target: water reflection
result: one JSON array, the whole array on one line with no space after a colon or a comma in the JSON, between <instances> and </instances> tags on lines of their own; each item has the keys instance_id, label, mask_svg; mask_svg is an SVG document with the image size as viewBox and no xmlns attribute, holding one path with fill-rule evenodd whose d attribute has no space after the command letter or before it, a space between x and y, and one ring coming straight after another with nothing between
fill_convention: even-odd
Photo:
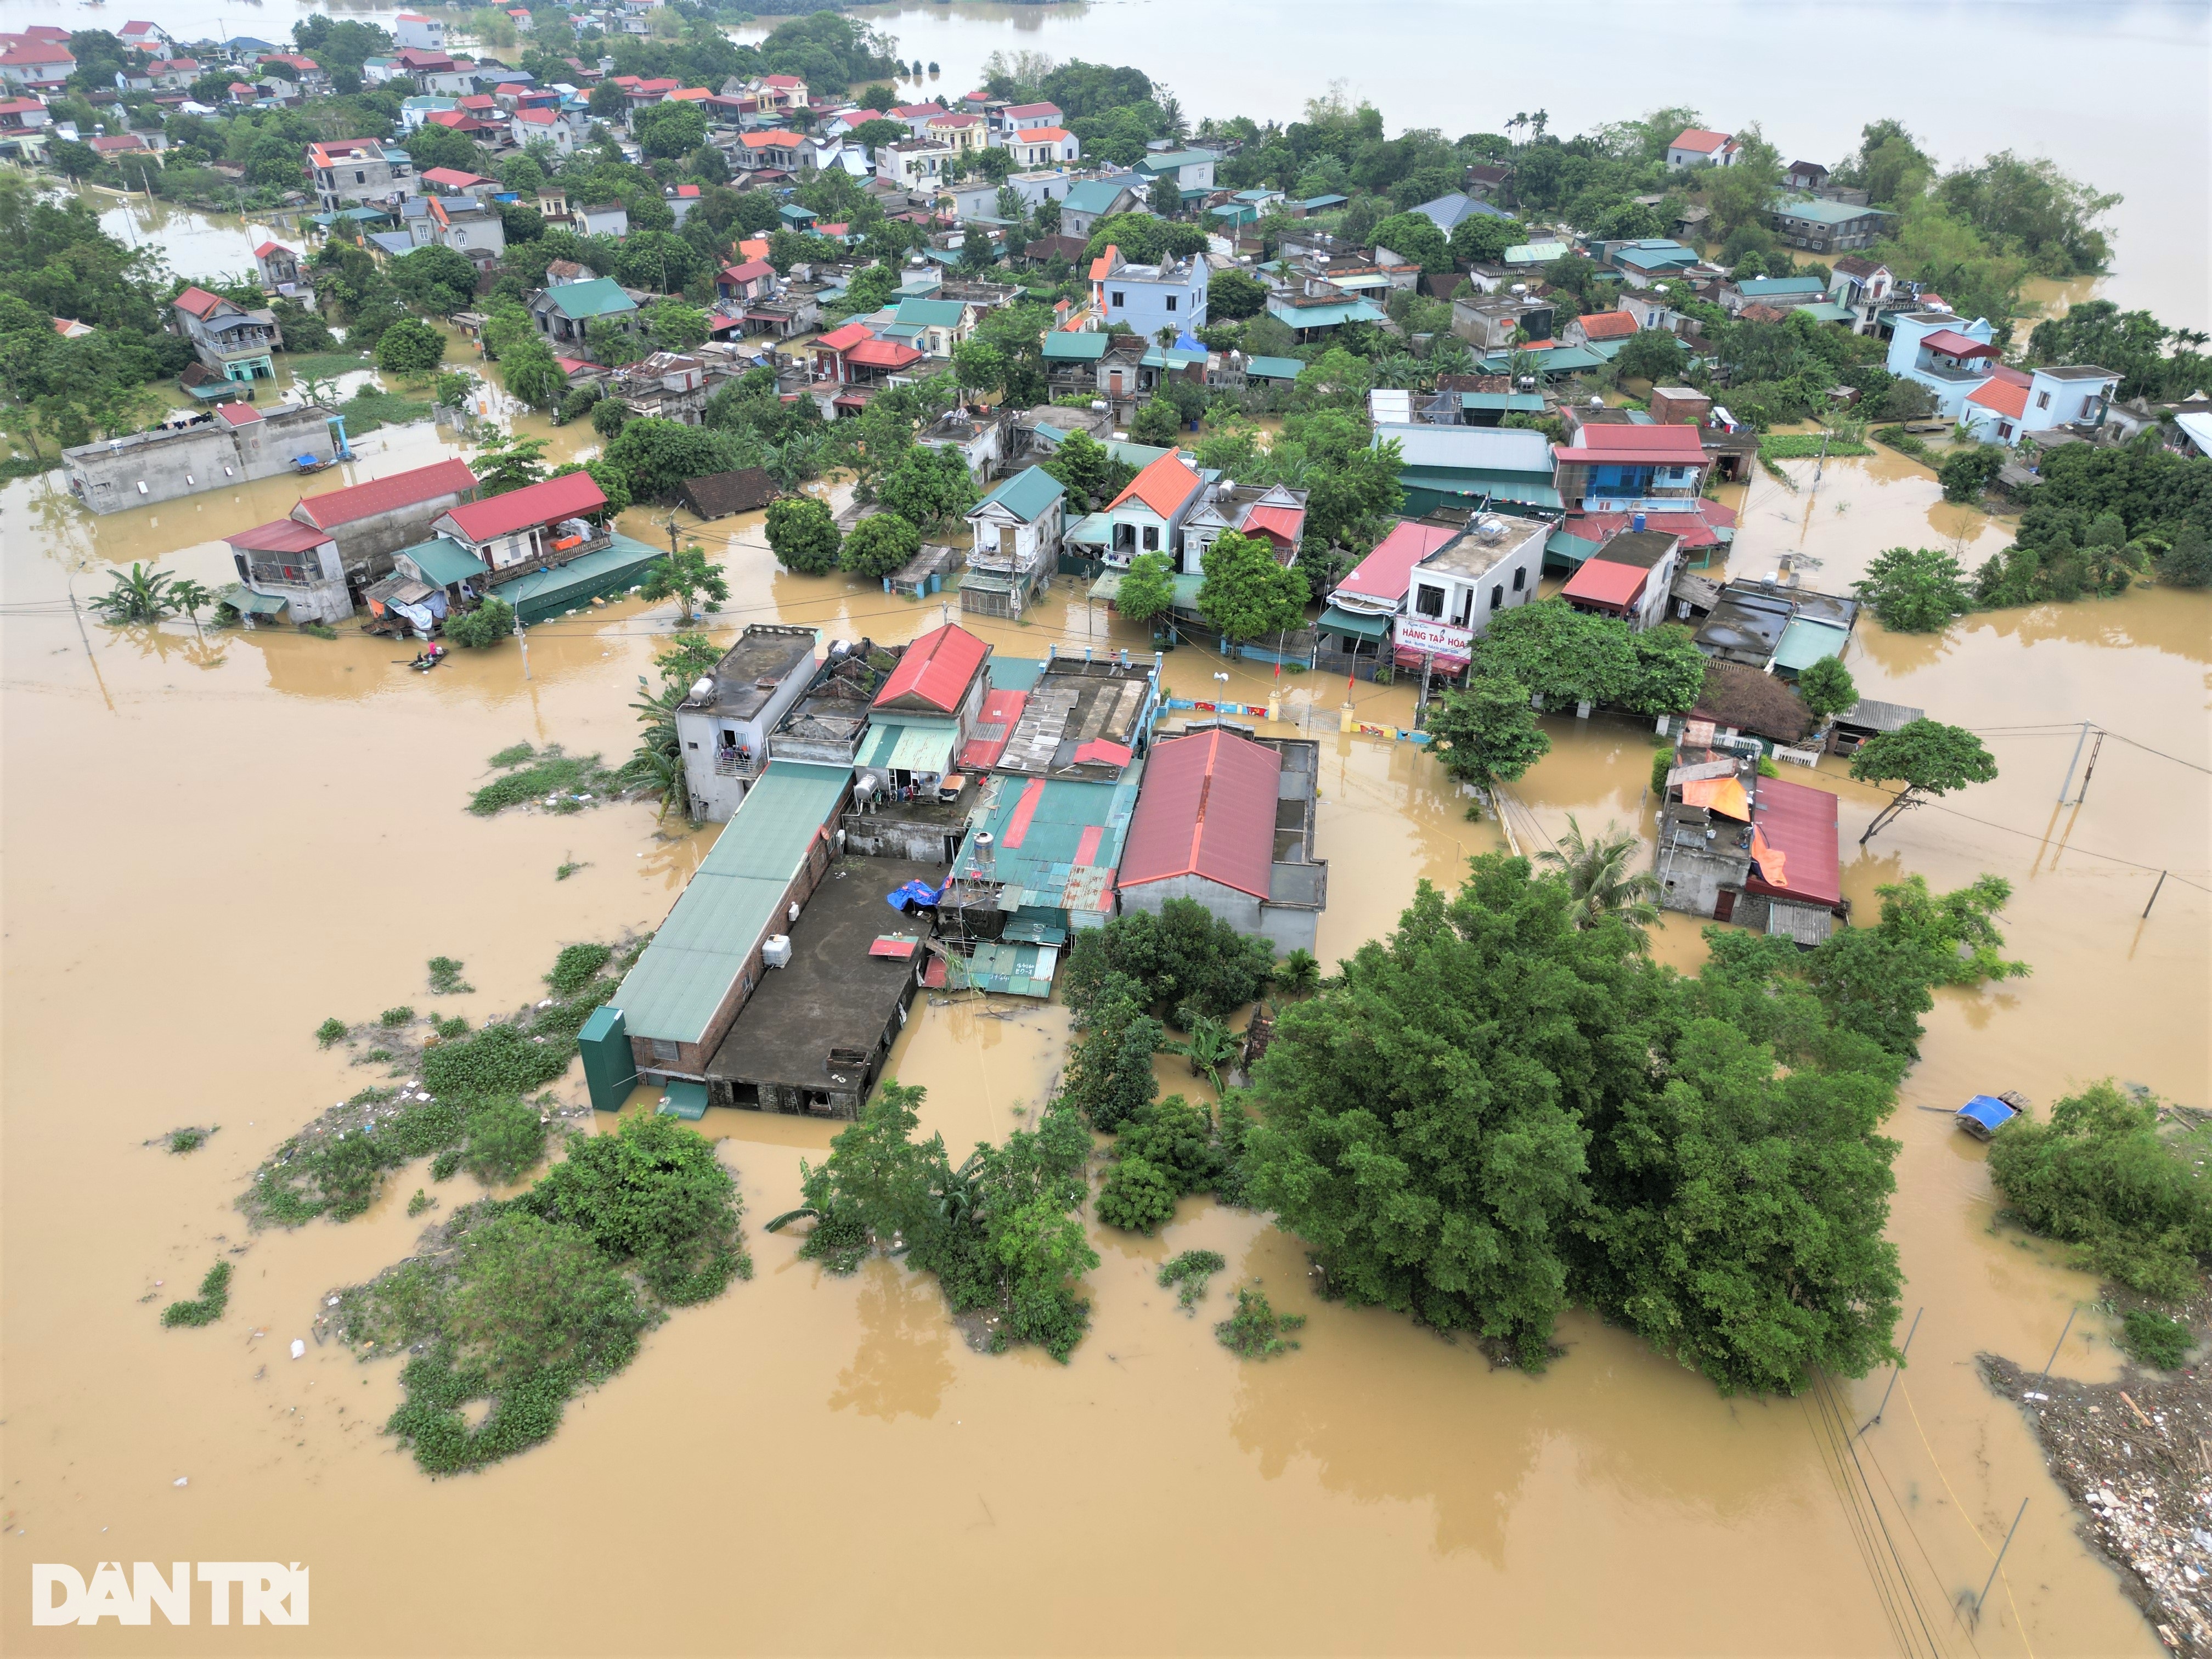
<instances>
[{"instance_id":1,"label":"water reflection","mask_svg":"<svg viewBox=\"0 0 2212 1659\"><path fill-rule=\"evenodd\" d=\"M851 1364L841 1371L829 1401L830 1408L890 1421L903 1415L927 1419L936 1416L945 1390L955 1376L951 1353L952 1330L945 1304L933 1279L878 1257L860 1269L857 1309L863 1336Z\"/></svg>"}]
</instances>

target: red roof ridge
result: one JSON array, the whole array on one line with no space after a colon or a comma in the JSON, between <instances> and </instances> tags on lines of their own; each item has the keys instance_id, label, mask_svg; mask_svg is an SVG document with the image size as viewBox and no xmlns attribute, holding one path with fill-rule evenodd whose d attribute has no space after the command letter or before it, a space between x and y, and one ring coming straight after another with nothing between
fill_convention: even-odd
<instances>
[{"instance_id":1,"label":"red roof ridge","mask_svg":"<svg viewBox=\"0 0 2212 1659\"><path fill-rule=\"evenodd\" d=\"M455 507L446 514L471 541L480 543L526 528L590 512L606 506L606 499L597 483L585 471L560 476L480 501Z\"/></svg>"},{"instance_id":2,"label":"red roof ridge","mask_svg":"<svg viewBox=\"0 0 2212 1659\"><path fill-rule=\"evenodd\" d=\"M882 708L910 695L945 713L957 712L962 695L992 648L982 639L956 624L947 623L913 641L877 695L872 707Z\"/></svg>"},{"instance_id":3,"label":"red roof ridge","mask_svg":"<svg viewBox=\"0 0 2212 1659\"><path fill-rule=\"evenodd\" d=\"M1203 483L1200 476L1184 462L1179 451L1171 450L1148 465L1109 505L1109 512L1133 496L1164 520L1169 519ZM1182 481L1182 488L1170 500L1162 495L1164 489L1173 487L1170 480Z\"/></svg>"},{"instance_id":4,"label":"red roof ridge","mask_svg":"<svg viewBox=\"0 0 2212 1659\"><path fill-rule=\"evenodd\" d=\"M301 500L295 507L293 516L307 512L306 521L325 530L410 505L417 505L447 494L465 494L475 488L477 478L463 460L450 459Z\"/></svg>"}]
</instances>

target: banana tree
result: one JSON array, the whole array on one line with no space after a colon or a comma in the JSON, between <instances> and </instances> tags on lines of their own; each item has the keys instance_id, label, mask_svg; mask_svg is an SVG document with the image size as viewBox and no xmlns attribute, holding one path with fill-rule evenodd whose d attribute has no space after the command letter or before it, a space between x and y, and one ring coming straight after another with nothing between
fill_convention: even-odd
<instances>
[{"instance_id":1,"label":"banana tree","mask_svg":"<svg viewBox=\"0 0 2212 1659\"><path fill-rule=\"evenodd\" d=\"M1206 1076L1218 1091L1222 1087L1220 1068L1231 1063L1240 1052L1240 1045L1235 1035L1224 1023L1211 1016L1199 1015L1192 1018L1188 1036L1181 1041L1170 1041L1164 1045L1165 1050L1184 1055L1194 1076Z\"/></svg>"},{"instance_id":2,"label":"banana tree","mask_svg":"<svg viewBox=\"0 0 2212 1659\"><path fill-rule=\"evenodd\" d=\"M112 623L156 621L176 607L170 590L173 579L170 573L134 562L127 576L120 571L112 573L112 587L108 592L88 599L88 605Z\"/></svg>"}]
</instances>

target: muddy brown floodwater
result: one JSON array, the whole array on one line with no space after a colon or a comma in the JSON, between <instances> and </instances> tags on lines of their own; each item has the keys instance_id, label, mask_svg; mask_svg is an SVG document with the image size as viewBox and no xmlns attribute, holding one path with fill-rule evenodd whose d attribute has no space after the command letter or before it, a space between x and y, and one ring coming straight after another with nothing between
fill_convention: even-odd
<instances>
[{"instance_id":1,"label":"muddy brown floodwater","mask_svg":"<svg viewBox=\"0 0 2212 1659\"><path fill-rule=\"evenodd\" d=\"M554 1654L814 1650L2150 1653L2157 1644L2075 1528L2015 1408L1986 1392L1971 1362L1983 1350L2038 1365L2095 1284L1993 1221L1982 1151L1913 1106L2010 1086L2043 1101L2106 1073L2207 1103L2206 673L2212 598L2166 592L1972 618L1938 640L1862 628L1850 664L1864 690L1980 729L2094 719L2142 746L2107 740L2085 805L2053 811L2071 742L1991 732L1999 781L1905 819L1845 866L1852 900L1911 871L1945 887L1992 870L2016 885L2005 927L2034 976L1983 995L1942 994L1893 1128L1912 1364L1877 1428L1882 1375L1795 1401L1730 1400L1616 1330L1571 1316L1565 1358L1540 1378L1501 1371L1395 1316L1316 1302L1298 1243L1258 1217L1188 1200L1159 1240L1099 1233L1094 1327L1070 1364L969 1352L928 1282L880 1261L848 1281L827 1278L758 1223L787 1206L831 1125L718 1110L701 1125L742 1179L758 1275L653 1333L627 1372L577 1402L551 1443L477 1476L431 1482L377 1428L398 1398L395 1369L317 1346L289 1360L323 1296L409 1251L410 1170L357 1222L249 1237L230 1205L246 1175L283 1135L369 1079L309 1034L401 1001L478 1018L529 994L562 944L657 925L709 841L631 803L568 817L462 811L492 752L519 739L626 754L633 688L674 621L631 601L532 631L527 677L510 645L416 677L375 640L81 625L65 604L135 558L219 582L222 532L289 508L285 481L94 520L41 479L0 494L4 1009L0 1640L11 1653L234 1652L234 1632L31 1629L22 1592L33 1561L285 1559L311 1567L313 1624L282 1638L286 1652ZM1388 929L1414 887L1499 844L1415 749L1338 733L1339 684L1288 675L1284 714L1322 740L1326 958ZM1751 487L1736 568L1756 573L1790 552L1816 585L1844 584L1884 545L1942 543L1984 557L2004 528L1940 501L1927 470L1887 455ZM924 1121L956 1146L1002 1133L1043 1097L1065 1048L1062 1009L926 1004L901 1040L893 1072L930 1090ZM769 617L902 640L937 622L940 607L777 570L754 517L698 527L734 585L714 634ZM1614 818L1648 833L1648 734L1623 722L1553 720L1554 752L1516 789L1523 839ZM1210 1335L1230 1287L1253 1279L1310 1322L1296 1355L1240 1365ZM1061 584L1030 624L983 627L1002 653L1142 644ZM205 1331L163 1331L155 1316L222 1250L241 1247L229 1315ZM1152 1282L1161 1258L1200 1245L1231 1261L1195 1320ZM449 447L427 425L375 434L346 480L422 464ZM2084 1311L2057 1369L2090 1382L2117 1373L2106 1321ZM1977 1630L1958 1617L2023 1497L2027 1517ZM1825 763L1850 847L1877 799ZM1210 696L1218 659L1188 648L1167 658L1171 687ZM430 998L423 963L459 957L475 994ZM141 1143L195 1121L222 1131L187 1158ZM1363 718L1404 721L1411 690L1359 687ZM1677 921L1659 948L1694 967L1701 942ZM1268 676L1239 664L1227 696L1264 701Z\"/></svg>"}]
</instances>

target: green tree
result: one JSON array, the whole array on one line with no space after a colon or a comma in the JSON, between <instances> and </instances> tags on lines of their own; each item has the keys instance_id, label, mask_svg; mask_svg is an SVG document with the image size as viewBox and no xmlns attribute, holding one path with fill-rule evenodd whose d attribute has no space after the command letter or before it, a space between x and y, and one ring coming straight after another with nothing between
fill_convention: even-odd
<instances>
[{"instance_id":1,"label":"green tree","mask_svg":"<svg viewBox=\"0 0 2212 1659\"><path fill-rule=\"evenodd\" d=\"M1995 483L2007 455L2003 448L1996 445L1978 445L1955 451L1943 460L1937 471L1945 501L1967 503L1977 500Z\"/></svg>"},{"instance_id":2,"label":"green tree","mask_svg":"<svg viewBox=\"0 0 2212 1659\"><path fill-rule=\"evenodd\" d=\"M846 571L878 580L899 570L921 550L921 534L913 523L897 513L886 511L863 519L844 539L838 562Z\"/></svg>"},{"instance_id":3,"label":"green tree","mask_svg":"<svg viewBox=\"0 0 2212 1659\"><path fill-rule=\"evenodd\" d=\"M1164 1029L1126 994L1115 994L1091 1010L1087 1028L1071 1048L1060 1085L1060 1103L1081 1115L1097 1132L1112 1133L1154 1101L1158 1086L1152 1059L1164 1040Z\"/></svg>"},{"instance_id":4,"label":"green tree","mask_svg":"<svg viewBox=\"0 0 2212 1659\"><path fill-rule=\"evenodd\" d=\"M1225 266L1210 275L1207 288L1207 315L1213 322L1238 321L1258 315L1264 308L1267 293L1267 287L1248 273Z\"/></svg>"},{"instance_id":5,"label":"green tree","mask_svg":"<svg viewBox=\"0 0 2212 1659\"><path fill-rule=\"evenodd\" d=\"M1256 640L1303 625L1309 594L1304 576L1278 562L1272 543L1229 530L1219 536L1203 556L1204 580L1195 602L1202 617L1232 642Z\"/></svg>"},{"instance_id":6,"label":"green tree","mask_svg":"<svg viewBox=\"0 0 2212 1659\"><path fill-rule=\"evenodd\" d=\"M684 155L698 148L707 135L704 112L694 102L677 101L649 106L631 116L632 129L645 153L649 156L667 157Z\"/></svg>"},{"instance_id":7,"label":"green tree","mask_svg":"<svg viewBox=\"0 0 2212 1659\"><path fill-rule=\"evenodd\" d=\"M971 338L956 344L951 354L954 371L963 388L986 392L998 389L1005 384L1007 363L1005 356L997 347L981 338Z\"/></svg>"},{"instance_id":8,"label":"green tree","mask_svg":"<svg viewBox=\"0 0 2212 1659\"><path fill-rule=\"evenodd\" d=\"M648 1114L623 1119L617 1133L570 1136L566 1155L519 1201L521 1206L548 1221L577 1229L611 1258L632 1262L653 1295L668 1306L689 1305L714 1297L735 1278L751 1273L739 1228L742 1203L733 1176L719 1161L713 1143L672 1119Z\"/></svg>"},{"instance_id":9,"label":"green tree","mask_svg":"<svg viewBox=\"0 0 2212 1659\"><path fill-rule=\"evenodd\" d=\"M1155 397L1140 407L1129 428L1130 439L1137 443L1164 447L1173 447L1182 434L1182 422L1176 406L1164 397Z\"/></svg>"},{"instance_id":10,"label":"green tree","mask_svg":"<svg viewBox=\"0 0 2212 1659\"><path fill-rule=\"evenodd\" d=\"M877 487L878 501L911 526L930 527L963 513L975 503L976 489L964 458L957 449L943 446L917 445L908 450L897 466Z\"/></svg>"},{"instance_id":11,"label":"green tree","mask_svg":"<svg viewBox=\"0 0 2212 1659\"><path fill-rule=\"evenodd\" d=\"M2204 1259L2212 1255L2212 1194L2180 1148L2158 1133L2158 1103L2153 1097L2125 1094L2106 1079L2055 1103L2047 1125L2022 1114L1999 1130L1989 1152L1988 1169L2008 1209L2033 1231L2069 1243L2081 1267L2112 1277L2144 1293L2174 1301L2191 1299L2201 1291Z\"/></svg>"},{"instance_id":12,"label":"green tree","mask_svg":"<svg viewBox=\"0 0 2212 1659\"><path fill-rule=\"evenodd\" d=\"M602 460L596 459L582 463L568 462L555 468L551 476L556 477L579 471L587 474L599 487L606 501L603 507L584 515L596 523L609 524L632 504L626 477L620 471Z\"/></svg>"},{"instance_id":13,"label":"green tree","mask_svg":"<svg viewBox=\"0 0 2212 1659\"><path fill-rule=\"evenodd\" d=\"M686 352L705 342L710 334L709 319L703 310L672 299L660 301L647 315L647 331L653 344L659 349L672 352Z\"/></svg>"},{"instance_id":14,"label":"green tree","mask_svg":"<svg viewBox=\"0 0 2212 1659\"><path fill-rule=\"evenodd\" d=\"M1850 673L1839 659L1829 657L1819 659L1802 672L1795 684L1796 692L1816 723L1822 723L1856 704L1860 696Z\"/></svg>"},{"instance_id":15,"label":"green tree","mask_svg":"<svg viewBox=\"0 0 2212 1659\"><path fill-rule=\"evenodd\" d=\"M1935 798L1969 786L1990 781L1997 775L1997 766L1978 737L1967 730L1922 718L1912 721L1894 732L1881 733L1861 746L1850 761L1850 772L1854 780L1875 785L1894 779L1907 787L1876 814L1860 840L1861 846L1899 815L1928 798Z\"/></svg>"},{"instance_id":16,"label":"green tree","mask_svg":"<svg viewBox=\"0 0 2212 1659\"><path fill-rule=\"evenodd\" d=\"M1173 1011L1178 1018L1227 1016L1264 993L1273 967L1272 948L1265 939L1245 935L1192 899L1170 899L1156 913L1137 911L1077 935L1065 960L1060 982L1064 998L1079 1022L1091 1018L1093 1010L1116 996L1128 996L1144 1009Z\"/></svg>"},{"instance_id":17,"label":"green tree","mask_svg":"<svg viewBox=\"0 0 2212 1659\"><path fill-rule=\"evenodd\" d=\"M1402 212L1382 220L1374 227L1367 240L1376 247L1385 248L1433 274L1449 273L1453 267L1450 246L1443 230L1426 216L1414 212Z\"/></svg>"},{"instance_id":18,"label":"green tree","mask_svg":"<svg viewBox=\"0 0 2212 1659\"><path fill-rule=\"evenodd\" d=\"M648 566L645 580L639 589L640 597L651 603L673 597L680 601L684 622L694 620L696 597L704 593L711 610L726 602L730 590L727 577L720 566L710 562L702 546L693 543Z\"/></svg>"},{"instance_id":19,"label":"green tree","mask_svg":"<svg viewBox=\"0 0 2212 1659\"><path fill-rule=\"evenodd\" d=\"M454 248L434 245L419 247L391 261L386 269L387 280L406 302L420 309L447 317L471 305L475 298L476 267L467 257Z\"/></svg>"},{"instance_id":20,"label":"green tree","mask_svg":"<svg viewBox=\"0 0 2212 1659\"><path fill-rule=\"evenodd\" d=\"M1070 432L1041 465L1066 488L1073 502L1087 511L1117 495L1135 477L1135 469L1117 459L1086 432L1078 428Z\"/></svg>"},{"instance_id":21,"label":"green tree","mask_svg":"<svg viewBox=\"0 0 2212 1659\"><path fill-rule=\"evenodd\" d=\"M1168 556L1161 551L1137 555L1121 578L1115 602L1116 610L1131 622L1143 624L1168 611L1172 605L1174 567Z\"/></svg>"},{"instance_id":22,"label":"green tree","mask_svg":"<svg viewBox=\"0 0 2212 1659\"><path fill-rule=\"evenodd\" d=\"M443 358L447 343L444 336L427 323L404 318L384 331L376 345L377 367L388 373L418 374L434 369Z\"/></svg>"},{"instance_id":23,"label":"green tree","mask_svg":"<svg viewBox=\"0 0 2212 1659\"><path fill-rule=\"evenodd\" d=\"M1570 921L1577 928L1588 928L1607 918L1619 921L1638 948L1648 948L1648 928L1659 919L1657 876L1633 866L1643 862L1643 847L1634 834L1613 823L1595 836L1585 836L1574 813L1568 814L1568 830L1557 848L1538 853L1535 862L1540 867L1558 870L1571 896Z\"/></svg>"},{"instance_id":24,"label":"green tree","mask_svg":"<svg viewBox=\"0 0 2212 1659\"><path fill-rule=\"evenodd\" d=\"M1472 214L1454 228L1450 237L1450 253L1460 264L1493 264L1499 262L1507 248L1534 240L1528 227L1516 220Z\"/></svg>"},{"instance_id":25,"label":"green tree","mask_svg":"<svg viewBox=\"0 0 2212 1659\"><path fill-rule=\"evenodd\" d=\"M1888 548L1868 563L1867 574L1853 586L1886 627L1902 632L1941 631L1955 617L1974 609L1974 595L1955 558L1939 550Z\"/></svg>"},{"instance_id":26,"label":"green tree","mask_svg":"<svg viewBox=\"0 0 2212 1659\"><path fill-rule=\"evenodd\" d=\"M547 440L516 435L479 449L471 461L471 469L477 477L480 496L488 498L542 482L549 476L542 458L547 445Z\"/></svg>"},{"instance_id":27,"label":"green tree","mask_svg":"<svg viewBox=\"0 0 2212 1659\"><path fill-rule=\"evenodd\" d=\"M537 341L528 341L514 347L499 360L506 390L532 409L543 410L558 406L569 390L568 378L549 347Z\"/></svg>"},{"instance_id":28,"label":"green tree","mask_svg":"<svg viewBox=\"0 0 2212 1659\"><path fill-rule=\"evenodd\" d=\"M783 495L770 503L766 514L766 535L775 558L787 568L805 575L823 575L837 567L841 538L828 503L813 495Z\"/></svg>"},{"instance_id":29,"label":"green tree","mask_svg":"<svg viewBox=\"0 0 2212 1659\"><path fill-rule=\"evenodd\" d=\"M669 494L685 480L726 469L718 433L672 420L647 417L629 420L605 447L604 459L627 477L634 500L653 500Z\"/></svg>"},{"instance_id":30,"label":"green tree","mask_svg":"<svg viewBox=\"0 0 2212 1659\"><path fill-rule=\"evenodd\" d=\"M2194 524L2185 524L2177 531L2167 550L2155 557L2155 570L2160 580L2176 586L2201 587L2212 585L2212 545L2203 529Z\"/></svg>"},{"instance_id":31,"label":"green tree","mask_svg":"<svg viewBox=\"0 0 2212 1659\"><path fill-rule=\"evenodd\" d=\"M1550 739L1539 726L1530 706L1530 691L1525 684L1504 673L1479 671L1470 674L1464 687L1447 690L1430 711L1426 726L1432 749L1449 775L1479 785L1517 780L1551 750Z\"/></svg>"},{"instance_id":32,"label":"green tree","mask_svg":"<svg viewBox=\"0 0 2212 1659\"><path fill-rule=\"evenodd\" d=\"M506 600L491 594L471 610L454 611L447 617L443 631L448 642L467 648L481 648L495 645L513 635L515 612Z\"/></svg>"},{"instance_id":33,"label":"green tree","mask_svg":"<svg viewBox=\"0 0 2212 1659\"><path fill-rule=\"evenodd\" d=\"M1644 380L1655 386L1676 382L1686 368L1686 354L1677 337L1664 329L1643 329L1630 337L1615 356L1612 365L1617 380Z\"/></svg>"}]
</instances>

